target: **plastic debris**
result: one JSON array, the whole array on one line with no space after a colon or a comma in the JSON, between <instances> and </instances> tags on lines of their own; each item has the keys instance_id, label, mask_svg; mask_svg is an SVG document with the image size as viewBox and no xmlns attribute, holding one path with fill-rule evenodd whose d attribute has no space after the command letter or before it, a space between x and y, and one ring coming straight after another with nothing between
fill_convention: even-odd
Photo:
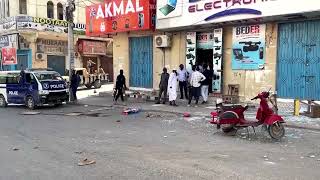
<instances>
[{"instance_id":1,"label":"plastic debris","mask_svg":"<svg viewBox=\"0 0 320 180\"><path fill-rule=\"evenodd\" d=\"M88 105L84 105L84 107L88 107Z\"/></svg>"},{"instance_id":2,"label":"plastic debris","mask_svg":"<svg viewBox=\"0 0 320 180\"><path fill-rule=\"evenodd\" d=\"M312 158L315 158L315 155L311 155L308 157Z\"/></svg>"},{"instance_id":3,"label":"plastic debris","mask_svg":"<svg viewBox=\"0 0 320 180\"><path fill-rule=\"evenodd\" d=\"M264 155L263 158L268 158L268 156L266 155Z\"/></svg>"},{"instance_id":4,"label":"plastic debris","mask_svg":"<svg viewBox=\"0 0 320 180\"><path fill-rule=\"evenodd\" d=\"M21 150L19 148L15 147L11 149L14 151L16 151Z\"/></svg>"},{"instance_id":5,"label":"plastic debris","mask_svg":"<svg viewBox=\"0 0 320 180\"><path fill-rule=\"evenodd\" d=\"M167 138L169 136L164 136L162 137Z\"/></svg>"},{"instance_id":6,"label":"plastic debris","mask_svg":"<svg viewBox=\"0 0 320 180\"><path fill-rule=\"evenodd\" d=\"M138 108L125 108L122 113L122 114L126 115L133 114L140 112L140 109Z\"/></svg>"},{"instance_id":7,"label":"plastic debris","mask_svg":"<svg viewBox=\"0 0 320 180\"><path fill-rule=\"evenodd\" d=\"M80 161L78 164L78 166L82 166L94 164L97 163L93 160L88 160L86 157L85 159Z\"/></svg>"},{"instance_id":8,"label":"plastic debris","mask_svg":"<svg viewBox=\"0 0 320 180\"><path fill-rule=\"evenodd\" d=\"M117 120L116 122L121 122L121 120Z\"/></svg>"},{"instance_id":9,"label":"plastic debris","mask_svg":"<svg viewBox=\"0 0 320 180\"><path fill-rule=\"evenodd\" d=\"M77 151L74 153L78 154L82 154L84 152L82 151Z\"/></svg>"}]
</instances>

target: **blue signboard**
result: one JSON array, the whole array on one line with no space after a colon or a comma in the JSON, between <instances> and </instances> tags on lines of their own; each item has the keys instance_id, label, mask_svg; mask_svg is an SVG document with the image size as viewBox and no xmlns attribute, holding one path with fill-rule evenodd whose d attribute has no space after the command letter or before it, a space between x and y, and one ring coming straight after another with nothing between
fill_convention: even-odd
<instances>
[{"instance_id":1,"label":"blue signboard","mask_svg":"<svg viewBox=\"0 0 320 180\"><path fill-rule=\"evenodd\" d=\"M264 68L265 60L265 38L266 24L259 24L257 25L248 25L235 27L233 30L233 34L232 57L232 70L258 70Z\"/></svg>"}]
</instances>

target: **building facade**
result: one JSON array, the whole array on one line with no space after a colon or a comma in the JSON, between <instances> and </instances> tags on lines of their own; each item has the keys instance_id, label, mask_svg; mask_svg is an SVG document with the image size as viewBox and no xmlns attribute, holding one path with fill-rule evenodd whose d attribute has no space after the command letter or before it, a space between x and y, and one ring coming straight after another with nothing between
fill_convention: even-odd
<instances>
[{"instance_id":1,"label":"building facade","mask_svg":"<svg viewBox=\"0 0 320 180\"><path fill-rule=\"evenodd\" d=\"M190 64L199 64L206 63L210 65L214 71L212 88L214 93L229 94L233 87L239 87L238 94L243 101L255 96L259 91L272 89L277 92L278 96L284 98L315 99L320 100L320 72L316 69L320 68L320 44L320 23L319 19L320 5L318 1L307 0L302 3L285 0L272 1L254 0L227 1L215 0L181 0L169 2L165 0L157 0L157 30L172 36L172 46L164 49L165 52L161 58L169 59L164 66L175 66L179 63L183 63L190 69ZM160 57L155 61L161 61ZM181 58L176 58L177 54Z\"/></svg>"},{"instance_id":2,"label":"building facade","mask_svg":"<svg viewBox=\"0 0 320 180\"><path fill-rule=\"evenodd\" d=\"M67 0L39 0L35 1L27 0L0 0L0 8L1 12L6 12L1 14L0 27L0 38L2 42L0 46L2 50L2 70L16 70L28 68L51 68L61 74L66 74L69 69L68 44L67 40L68 30L68 23L65 16L65 11ZM85 6L94 3L99 3L100 1L85 1L81 2L76 2L76 10L74 13L74 32L75 60L75 67L86 67L89 59L95 62L95 71L101 65L107 73L113 75L113 68L112 45L112 39L108 38L103 38L89 37L85 35L86 28L85 23L86 19L85 12ZM16 58L16 60L11 62L9 57ZM14 48L16 51L16 57L14 54Z\"/></svg>"}]
</instances>

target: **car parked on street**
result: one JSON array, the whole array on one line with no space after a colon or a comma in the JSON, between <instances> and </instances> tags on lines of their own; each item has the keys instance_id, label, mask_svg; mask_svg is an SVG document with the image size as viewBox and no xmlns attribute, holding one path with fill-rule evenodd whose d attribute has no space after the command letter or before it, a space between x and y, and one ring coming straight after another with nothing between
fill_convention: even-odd
<instances>
[{"instance_id":1,"label":"car parked on street","mask_svg":"<svg viewBox=\"0 0 320 180\"><path fill-rule=\"evenodd\" d=\"M15 71L0 71L0 107L5 107L9 104L13 104L26 105L30 109L34 109L38 106L47 105L56 105L54 106L62 105L63 102L67 102L69 99L69 90L65 82L58 72L47 70L37 70Z\"/></svg>"}]
</instances>

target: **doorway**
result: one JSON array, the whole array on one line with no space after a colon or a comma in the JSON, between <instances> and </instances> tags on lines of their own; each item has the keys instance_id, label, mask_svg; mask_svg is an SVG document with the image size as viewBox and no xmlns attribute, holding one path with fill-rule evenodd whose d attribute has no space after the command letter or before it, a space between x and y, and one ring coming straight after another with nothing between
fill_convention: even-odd
<instances>
[{"instance_id":1,"label":"doorway","mask_svg":"<svg viewBox=\"0 0 320 180\"><path fill-rule=\"evenodd\" d=\"M61 75L65 75L66 70L65 67L66 67L65 64L65 56L60 56L48 55L47 58L47 67L52 69L57 72Z\"/></svg>"}]
</instances>

